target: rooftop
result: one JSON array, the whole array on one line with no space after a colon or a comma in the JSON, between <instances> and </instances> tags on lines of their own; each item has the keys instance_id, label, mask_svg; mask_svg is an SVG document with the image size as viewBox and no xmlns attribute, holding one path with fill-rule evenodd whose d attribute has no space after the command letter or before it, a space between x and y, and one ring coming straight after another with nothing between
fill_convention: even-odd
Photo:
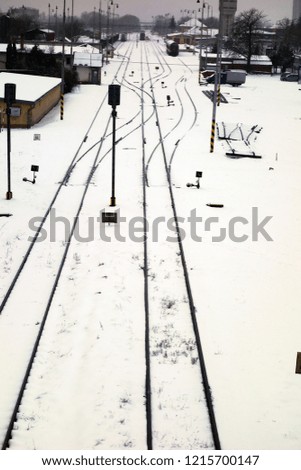
<instances>
[{"instance_id":1,"label":"rooftop","mask_svg":"<svg viewBox=\"0 0 301 470\"><path fill-rule=\"evenodd\" d=\"M12 83L16 84L16 101L22 101L34 102L36 101L52 89L61 83L61 79L59 78L30 75L2 72L0 74L0 99L4 99L4 85L7 83Z\"/></svg>"}]
</instances>

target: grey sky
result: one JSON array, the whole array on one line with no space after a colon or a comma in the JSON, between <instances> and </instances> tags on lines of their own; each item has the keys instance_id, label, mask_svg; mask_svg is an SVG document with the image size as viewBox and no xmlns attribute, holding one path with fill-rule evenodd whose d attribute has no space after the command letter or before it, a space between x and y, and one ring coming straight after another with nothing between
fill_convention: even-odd
<instances>
[{"instance_id":1,"label":"grey sky","mask_svg":"<svg viewBox=\"0 0 301 470\"><path fill-rule=\"evenodd\" d=\"M199 6L195 0L113 0L119 4L119 9L115 11L122 15L128 13L137 15L141 20L151 20L152 16L159 14L164 14L169 13L177 19L181 16L180 9L188 9L192 10ZM249 9L253 7L263 11L272 22L285 17L292 18L292 8L293 0L286 0L279 2L276 0L238 0L238 12ZM18 7L23 5L30 6L37 8L41 11L48 12L48 3L53 9L57 5L59 9L58 11L62 10L63 0L1 0L1 10L5 13L8 8L12 6ZM93 11L94 6L99 9L100 0L74 0L75 14L79 16L82 11ZM208 3L213 6L214 15L217 16L218 12L218 0L208 0ZM107 0L101 0L102 4L102 9L106 9ZM71 4L72 0L66 0L66 6L71 8Z\"/></svg>"}]
</instances>

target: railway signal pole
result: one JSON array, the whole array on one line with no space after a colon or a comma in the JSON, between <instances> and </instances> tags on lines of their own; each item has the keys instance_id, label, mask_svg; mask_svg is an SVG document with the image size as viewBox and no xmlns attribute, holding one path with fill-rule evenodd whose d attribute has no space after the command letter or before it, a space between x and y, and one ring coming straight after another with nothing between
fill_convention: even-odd
<instances>
[{"instance_id":1,"label":"railway signal pole","mask_svg":"<svg viewBox=\"0 0 301 470\"><path fill-rule=\"evenodd\" d=\"M111 208L116 206L115 187L115 169L116 147L116 121L117 113L116 108L120 103L120 85L114 85L109 85L109 89L108 104L112 106L112 121L113 125L112 138L112 190L110 204Z\"/></svg>"},{"instance_id":2,"label":"railway signal pole","mask_svg":"<svg viewBox=\"0 0 301 470\"><path fill-rule=\"evenodd\" d=\"M11 125L10 121L11 111L11 107L14 102L16 98L16 85L12 83L5 83L5 101L6 105L7 125L7 187L6 200L11 200L13 196L11 189L11 157Z\"/></svg>"}]
</instances>

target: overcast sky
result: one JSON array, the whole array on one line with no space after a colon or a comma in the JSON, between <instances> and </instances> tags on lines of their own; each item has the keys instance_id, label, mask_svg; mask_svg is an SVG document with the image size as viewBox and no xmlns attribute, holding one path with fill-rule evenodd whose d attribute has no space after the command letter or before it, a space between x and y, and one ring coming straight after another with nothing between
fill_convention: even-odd
<instances>
[{"instance_id":1,"label":"overcast sky","mask_svg":"<svg viewBox=\"0 0 301 470\"><path fill-rule=\"evenodd\" d=\"M119 9L115 11L122 15L129 13L137 16L142 20L151 20L152 16L169 13L177 19L181 16L180 9L188 9L192 10L199 6L195 0L113 0L119 4ZM258 9L266 14L267 18L274 22L285 17L292 18L292 8L293 0L284 0L280 1L274 0L238 0L238 12L249 9L253 7ZM23 5L37 8L41 11L48 12L48 3L53 9L57 5L58 11L62 10L64 0L1 0L0 7L4 14L9 7L18 7ZM74 0L75 15L79 15L84 11L93 11L94 6L99 9L100 0ZM208 0L208 3L213 6L214 16L218 16L218 0ZM71 9L72 0L66 0L66 7ZM106 9L107 0L101 0L102 5L102 9Z\"/></svg>"}]
</instances>

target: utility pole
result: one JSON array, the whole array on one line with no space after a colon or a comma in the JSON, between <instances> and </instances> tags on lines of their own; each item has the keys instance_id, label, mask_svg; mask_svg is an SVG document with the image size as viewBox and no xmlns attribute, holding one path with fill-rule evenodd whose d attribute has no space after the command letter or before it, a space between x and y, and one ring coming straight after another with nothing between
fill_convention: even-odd
<instances>
[{"instance_id":1,"label":"utility pole","mask_svg":"<svg viewBox=\"0 0 301 470\"><path fill-rule=\"evenodd\" d=\"M70 33L71 37L71 48L70 52L72 64L73 64L73 44L74 26L74 0L72 0L71 13L71 29Z\"/></svg>"},{"instance_id":2,"label":"utility pole","mask_svg":"<svg viewBox=\"0 0 301 470\"><path fill-rule=\"evenodd\" d=\"M61 90L60 111L60 119L63 120L64 118L64 95L65 75L65 36L66 16L66 0L64 0L63 5L63 29L62 50L62 56L61 77Z\"/></svg>"},{"instance_id":3,"label":"utility pole","mask_svg":"<svg viewBox=\"0 0 301 470\"><path fill-rule=\"evenodd\" d=\"M219 31L217 39L217 47L216 66L213 101L212 123L211 127L210 146L210 153L214 152L215 137L216 127L216 113L218 93L219 84L220 80L221 68L222 46L223 23L224 5L224 0L220 0L220 6L219 27Z\"/></svg>"}]
</instances>

